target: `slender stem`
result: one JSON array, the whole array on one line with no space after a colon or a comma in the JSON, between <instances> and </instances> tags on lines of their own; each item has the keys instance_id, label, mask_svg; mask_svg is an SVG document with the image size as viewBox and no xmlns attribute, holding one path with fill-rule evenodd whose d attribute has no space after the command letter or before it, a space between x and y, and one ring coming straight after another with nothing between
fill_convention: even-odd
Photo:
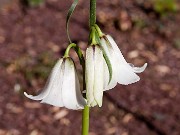
<instances>
[{"instance_id":1,"label":"slender stem","mask_svg":"<svg viewBox=\"0 0 180 135\"><path fill-rule=\"evenodd\" d=\"M90 27L94 25L96 22L96 0L90 0Z\"/></svg>"},{"instance_id":2,"label":"slender stem","mask_svg":"<svg viewBox=\"0 0 180 135\"><path fill-rule=\"evenodd\" d=\"M82 118L83 116L82 123L82 135L88 135L89 131L89 114L90 108L87 106L86 105L83 111Z\"/></svg>"},{"instance_id":3,"label":"slender stem","mask_svg":"<svg viewBox=\"0 0 180 135\"><path fill-rule=\"evenodd\" d=\"M82 113L82 135L88 135L89 133L89 118L90 108L87 106L85 106ZM96 24L96 0L90 0L90 21L89 19L90 23L90 28ZM84 67L83 65L83 79L85 80L85 63L83 63ZM84 90L87 88L85 87L86 85L84 80L83 83Z\"/></svg>"},{"instance_id":4,"label":"slender stem","mask_svg":"<svg viewBox=\"0 0 180 135\"><path fill-rule=\"evenodd\" d=\"M64 56L65 57L69 57L69 52L72 47L76 47L76 44L73 43L69 44L69 45L66 49Z\"/></svg>"},{"instance_id":5,"label":"slender stem","mask_svg":"<svg viewBox=\"0 0 180 135\"><path fill-rule=\"evenodd\" d=\"M94 26L92 26L91 29L89 40L89 44L92 45L97 45L96 36L96 30Z\"/></svg>"},{"instance_id":6,"label":"slender stem","mask_svg":"<svg viewBox=\"0 0 180 135\"><path fill-rule=\"evenodd\" d=\"M82 113L82 135L88 135L89 133L89 118L90 108L86 105L83 110ZM84 57L82 62L83 74L83 90L87 89L86 88L85 75L85 62Z\"/></svg>"}]
</instances>

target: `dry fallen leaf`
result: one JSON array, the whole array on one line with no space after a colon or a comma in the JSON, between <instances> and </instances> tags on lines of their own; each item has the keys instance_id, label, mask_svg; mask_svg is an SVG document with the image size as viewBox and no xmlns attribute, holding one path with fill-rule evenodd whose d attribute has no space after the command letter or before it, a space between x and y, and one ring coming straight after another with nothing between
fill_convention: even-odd
<instances>
[{"instance_id":1,"label":"dry fallen leaf","mask_svg":"<svg viewBox=\"0 0 180 135\"><path fill-rule=\"evenodd\" d=\"M133 117L131 114L126 114L123 119L123 121L122 119L123 123L127 124L127 122L128 124L130 120L134 118Z\"/></svg>"},{"instance_id":2,"label":"dry fallen leaf","mask_svg":"<svg viewBox=\"0 0 180 135\"><path fill-rule=\"evenodd\" d=\"M134 50L130 52L129 51L128 56L130 58L135 58L139 56L139 54L138 50Z\"/></svg>"},{"instance_id":3,"label":"dry fallen leaf","mask_svg":"<svg viewBox=\"0 0 180 135\"><path fill-rule=\"evenodd\" d=\"M141 52L142 56L143 56L153 62L157 62L158 61L158 57L154 54L152 53L154 52L148 51L143 51Z\"/></svg>"},{"instance_id":4,"label":"dry fallen leaf","mask_svg":"<svg viewBox=\"0 0 180 135\"><path fill-rule=\"evenodd\" d=\"M41 107L41 104L40 103L32 102L25 102L24 104L26 108L32 109L36 109Z\"/></svg>"},{"instance_id":5,"label":"dry fallen leaf","mask_svg":"<svg viewBox=\"0 0 180 135\"><path fill-rule=\"evenodd\" d=\"M61 124L68 126L70 124L70 120L66 118L62 118L60 121Z\"/></svg>"},{"instance_id":6,"label":"dry fallen leaf","mask_svg":"<svg viewBox=\"0 0 180 135\"><path fill-rule=\"evenodd\" d=\"M97 135L97 134L93 132L89 132L89 135Z\"/></svg>"},{"instance_id":7,"label":"dry fallen leaf","mask_svg":"<svg viewBox=\"0 0 180 135\"><path fill-rule=\"evenodd\" d=\"M13 113L18 113L16 114L21 113L23 112L23 108L22 107L18 107L17 105L11 103L7 103L6 108L8 109Z\"/></svg>"},{"instance_id":8,"label":"dry fallen leaf","mask_svg":"<svg viewBox=\"0 0 180 135\"><path fill-rule=\"evenodd\" d=\"M170 72L170 68L168 66L164 65L157 65L156 67L155 65L155 70L160 74L164 75Z\"/></svg>"},{"instance_id":9,"label":"dry fallen leaf","mask_svg":"<svg viewBox=\"0 0 180 135\"><path fill-rule=\"evenodd\" d=\"M120 135L129 135L129 133L128 132L124 132Z\"/></svg>"},{"instance_id":10,"label":"dry fallen leaf","mask_svg":"<svg viewBox=\"0 0 180 135\"><path fill-rule=\"evenodd\" d=\"M160 84L160 89L164 91L171 91L172 90L172 86L168 84L162 83L164 84Z\"/></svg>"},{"instance_id":11,"label":"dry fallen leaf","mask_svg":"<svg viewBox=\"0 0 180 135\"><path fill-rule=\"evenodd\" d=\"M6 135L7 131L6 131L2 129L0 129L0 135Z\"/></svg>"},{"instance_id":12,"label":"dry fallen leaf","mask_svg":"<svg viewBox=\"0 0 180 135\"><path fill-rule=\"evenodd\" d=\"M69 112L66 110L60 110L59 112L55 113L54 118L56 120L57 120L61 119L67 115L68 115Z\"/></svg>"},{"instance_id":13,"label":"dry fallen leaf","mask_svg":"<svg viewBox=\"0 0 180 135\"><path fill-rule=\"evenodd\" d=\"M109 128L107 129L107 133L108 135L115 134L117 130L117 128L115 127L111 127L113 128Z\"/></svg>"},{"instance_id":14,"label":"dry fallen leaf","mask_svg":"<svg viewBox=\"0 0 180 135\"><path fill-rule=\"evenodd\" d=\"M50 42L46 45L54 52L59 52L60 50L60 46L52 42Z\"/></svg>"}]
</instances>

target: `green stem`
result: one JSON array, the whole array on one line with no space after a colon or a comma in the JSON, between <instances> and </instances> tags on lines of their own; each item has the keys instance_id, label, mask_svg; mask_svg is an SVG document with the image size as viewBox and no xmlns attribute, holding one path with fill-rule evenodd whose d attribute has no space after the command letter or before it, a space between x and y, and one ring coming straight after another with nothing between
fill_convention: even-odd
<instances>
[{"instance_id":1,"label":"green stem","mask_svg":"<svg viewBox=\"0 0 180 135\"><path fill-rule=\"evenodd\" d=\"M96 0L90 0L90 27L94 25L96 22Z\"/></svg>"},{"instance_id":2,"label":"green stem","mask_svg":"<svg viewBox=\"0 0 180 135\"><path fill-rule=\"evenodd\" d=\"M90 108L86 105L83 110L82 113L82 135L88 135L89 133L89 118ZM84 56L81 64L83 69L83 90L86 90L85 73L85 63Z\"/></svg>"},{"instance_id":3,"label":"green stem","mask_svg":"<svg viewBox=\"0 0 180 135\"><path fill-rule=\"evenodd\" d=\"M85 106L82 113L82 135L88 135L89 133L89 118L90 108L87 106ZM90 21L90 28L96 24L96 0L90 0L90 19L89 17ZM83 77L84 79L83 84L84 90L86 89L85 80L85 64L83 61L83 75L84 73Z\"/></svg>"},{"instance_id":4,"label":"green stem","mask_svg":"<svg viewBox=\"0 0 180 135\"><path fill-rule=\"evenodd\" d=\"M64 56L65 58L69 57L69 52L72 47L76 47L76 44L73 43L69 44L69 45L66 49Z\"/></svg>"},{"instance_id":5,"label":"green stem","mask_svg":"<svg viewBox=\"0 0 180 135\"><path fill-rule=\"evenodd\" d=\"M89 114L90 108L87 106L86 105L83 111L82 118L82 135L88 135L89 131Z\"/></svg>"},{"instance_id":6,"label":"green stem","mask_svg":"<svg viewBox=\"0 0 180 135\"><path fill-rule=\"evenodd\" d=\"M83 54L81 50L78 45L74 44L76 43L71 43L71 45L70 43L66 49L64 56L65 58L69 57L69 53L71 48L73 48L76 52L78 56L80 63L82 66L83 70L83 74L85 74L85 62ZM85 89L85 85L82 86L84 86L83 89ZM83 82L84 84L86 83L84 82ZM83 78L85 78L84 76Z\"/></svg>"},{"instance_id":7,"label":"green stem","mask_svg":"<svg viewBox=\"0 0 180 135\"><path fill-rule=\"evenodd\" d=\"M89 38L89 44L92 45L97 45L96 36L96 30L94 26L93 27L92 25L91 30Z\"/></svg>"},{"instance_id":8,"label":"green stem","mask_svg":"<svg viewBox=\"0 0 180 135\"><path fill-rule=\"evenodd\" d=\"M94 26L97 31L99 37L103 37L104 35L101 30L97 24L94 25Z\"/></svg>"}]
</instances>

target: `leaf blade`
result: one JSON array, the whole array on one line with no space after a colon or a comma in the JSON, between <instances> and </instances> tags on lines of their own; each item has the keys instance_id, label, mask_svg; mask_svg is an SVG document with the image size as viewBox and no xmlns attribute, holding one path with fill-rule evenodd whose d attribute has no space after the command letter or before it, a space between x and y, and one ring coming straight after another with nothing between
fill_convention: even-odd
<instances>
[{"instance_id":1,"label":"leaf blade","mask_svg":"<svg viewBox=\"0 0 180 135\"><path fill-rule=\"evenodd\" d=\"M68 13L66 19L66 30L69 42L72 43L71 38L70 40L69 27L69 22L72 15L78 3L78 0L74 0L74 1L71 6L69 10L68 9Z\"/></svg>"}]
</instances>

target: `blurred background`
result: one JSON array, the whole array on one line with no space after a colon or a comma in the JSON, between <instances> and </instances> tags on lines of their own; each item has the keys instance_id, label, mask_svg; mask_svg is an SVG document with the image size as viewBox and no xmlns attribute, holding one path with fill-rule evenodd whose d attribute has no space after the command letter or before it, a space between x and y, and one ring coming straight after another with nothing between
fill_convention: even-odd
<instances>
[{"instance_id":1,"label":"blurred background","mask_svg":"<svg viewBox=\"0 0 180 135\"><path fill-rule=\"evenodd\" d=\"M180 67L180 1L170 0L97 0L97 22L105 33L112 35L119 46L127 61L132 63L137 66L140 66L146 62L148 63L147 69L140 75L141 81L128 86L119 85L112 90L105 92L103 106L102 108L95 107L91 109L90 128L90 135L180 135ZM49 73L57 59L63 55L65 49L68 44L65 28L65 23L66 15L72 1L54 0L0 0L0 135L79 135L81 131L81 111L73 111L62 108L53 107L49 105L42 104L28 99L23 95L23 90L31 94L36 94L44 85ZM87 46L89 26L88 21L89 0L80 0L79 4L74 14L70 24L70 29L72 40L80 46L84 51ZM77 55L72 51L72 56L76 62L78 62Z\"/></svg>"}]
</instances>

